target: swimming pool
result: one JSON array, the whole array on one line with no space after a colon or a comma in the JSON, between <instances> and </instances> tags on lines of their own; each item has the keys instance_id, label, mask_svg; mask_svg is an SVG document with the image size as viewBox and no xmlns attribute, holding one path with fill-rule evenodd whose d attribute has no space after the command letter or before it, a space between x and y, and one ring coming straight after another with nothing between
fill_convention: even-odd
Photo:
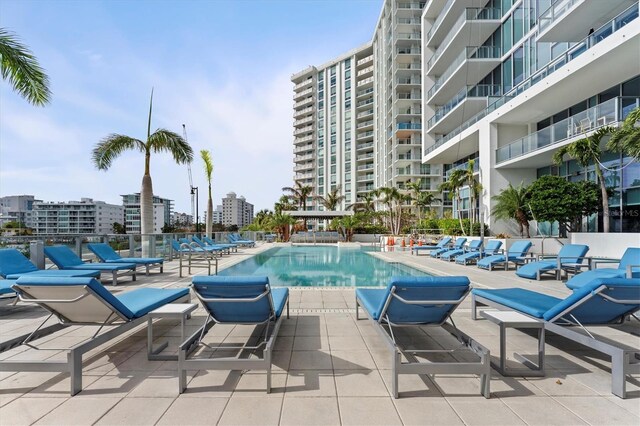
<instances>
[{"instance_id":1,"label":"swimming pool","mask_svg":"<svg viewBox=\"0 0 640 426\"><path fill-rule=\"evenodd\" d=\"M373 250L369 248L344 248L333 246L292 246L288 247L276 247L261 253L219 272L221 276L242 275L268 275L271 284L275 286L331 287L348 286L386 286L392 276L425 276L429 274L399 263L389 263L369 254Z\"/></svg>"}]
</instances>

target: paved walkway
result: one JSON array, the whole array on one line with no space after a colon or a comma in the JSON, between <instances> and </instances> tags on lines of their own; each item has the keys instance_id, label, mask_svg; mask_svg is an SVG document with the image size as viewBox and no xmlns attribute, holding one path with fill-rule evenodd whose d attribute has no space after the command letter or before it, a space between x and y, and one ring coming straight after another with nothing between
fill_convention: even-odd
<instances>
[{"instance_id":1,"label":"paved walkway","mask_svg":"<svg viewBox=\"0 0 640 426\"><path fill-rule=\"evenodd\" d=\"M0 424L145 424L296 425L489 424L494 425L549 424L640 425L640 382L637 377L627 385L631 396L624 401L610 394L610 362L600 355L553 336L547 338L547 376L542 378L505 378L494 372L491 382L491 400L479 395L479 379L471 376L400 376L400 399L390 397L390 357L383 342L367 319L356 320L354 313L354 292L352 288L292 289L291 294L291 318L284 321L276 346L272 394L265 394L265 373L201 371L189 376L188 391L179 396L175 361L147 361L146 356L146 331L143 327L85 356L83 391L73 398L68 397L69 379L65 374L0 372ZM439 275L467 275L475 286L494 288L519 286L559 296L569 294L561 282L552 280L537 282L520 279L511 272L496 271L491 273L470 266L464 267L402 252L376 254L386 259L404 263ZM18 306L0 309L0 340L32 330L44 314L38 307ZM471 321L468 298L453 315L457 326L496 354L498 340L497 327L486 321ZM170 262L162 275L141 276L135 283L126 280L112 291L117 292L145 286L160 287L181 287L190 283L190 277L178 278L177 262ZM211 338L222 343L242 343L255 334L255 328L244 326L217 326ZM399 337L437 346L448 343L439 329L429 328ZM527 354L536 353L535 338L513 330L508 338L512 350ZM72 329L45 344L53 348L72 344L92 334L86 328ZM169 339L173 349L180 339L178 322L163 320L154 328L160 339ZM640 331L635 322L633 334L608 328L606 334L640 348ZM60 351L31 351L3 354L2 358L13 356L31 359L60 358ZM272 245L263 245L225 258L219 266L224 268ZM188 330L195 330L204 319L204 311L198 310L188 322Z\"/></svg>"}]
</instances>

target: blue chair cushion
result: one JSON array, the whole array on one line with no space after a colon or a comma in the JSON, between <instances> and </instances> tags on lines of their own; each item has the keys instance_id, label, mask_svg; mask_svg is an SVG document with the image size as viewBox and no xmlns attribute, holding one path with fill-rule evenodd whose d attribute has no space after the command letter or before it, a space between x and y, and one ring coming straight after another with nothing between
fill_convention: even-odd
<instances>
[{"instance_id":1,"label":"blue chair cushion","mask_svg":"<svg viewBox=\"0 0 640 426\"><path fill-rule=\"evenodd\" d=\"M504 255L491 255L493 256L489 256L485 257L477 262L477 266L483 268L487 269L492 265L505 262L505 258L506 259Z\"/></svg>"},{"instance_id":2,"label":"blue chair cushion","mask_svg":"<svg viewBox=\"0 0 640 426\"><path fill-rule=\"evenodd\" d=\"M539 293L529 290L517 288L499 289L493 289L489 290L476 288L472 290L472 294L482 297L495 302L499 304L529 315L533 317L542 319L545 313L563 300L558 298Z\"/></svg>"},{"instance_id":3,"label":"blue chair cushion","mask_svg":"<svg viewBox=\"0 0 640 426\"><path fill-rule=\"evenodd\" d=\"M574 276L566 282L566 286L570 289L575 290L580 288L596 279L601 278L625 278L626 273L624 270L611 268L601 268L583 272Z\"/></svg>"},{"instance_id":4,"label":"blue chair cushion","mask_svg":"<svg viewBox=\"0 0 640 426\"><path fill-rule=\"evenodd\" d=\"M15 280L0 280L0 295L12 294L15 293L11 286L17 283L16 282Z\"/></svg>"},{"instance_id":5,"label":"blue chair cushion","mask_svg":"<svg viewBox=\"0 0 640 426\"><path fill-rule=\"evenodd\" d=\"M81 258L74 253L68 246L57 245L59 246L50 246L44 247L44 252L56 265L60 269L88 269L104 271L114 271L128 269L134 269L135 265L131 263L120 263L116 264L98 263L84 263Z\"/></svg>"},{"instance_id":6,"label":"blue chair cushion","mask_svg":"<svg viewBox=\"0 0 640 426\"><path fill-rule=\"evenodd\" d=\"M555 269L557 266L557 261L538 261L526 264L522 266L515 271L516 275L524 278L533 279L537 279L537 274L539 271L541 272Z\"/></svg>"},{"instance_id":7,"label":"blue chair cushion","mask_svg":"<svg viewBox=\"0 0 640 426\"><path fill-rule=\"evenodd\" d=\"M204 308L218 321L224 323L260 323L268 320L273 313L277 316L281 314L288 296L288 288L282 288L274 289L270 287L268 277L264 276L197 276L192 279L192 289L203 298L208 299L254 299L269 289L273 303L273 312L267 296L256 301L234 302L217 301L213 302L203 302Z\"/></svg>"},{"instance_id":8,"label":"blue chair cushion","mask_svg":"<svg viewBox=\"0 0 640 426\"><path fill-rule=\"evenodd\" d=\"M121 258L118 260L106 260L105 263L129 263L137 265L163 264L164 260L163 258L137 258Z\"/></svg>"},{"instance_id":9,"label":"blue chair cushion","mask_svg":"<svg viewBox=\"0 0 640 426\"><path fill-rule=\"evenodd\" d=\"M138 289L115 296L94 278L72 278L50 277L35 277L23 276L16 281L17 284L33 286L47 286L51 287L60 286L86 286L89 288L106 303L111 306L129 320L135 319L144 315L152 310L188 295L189 290L187 288L181 289L158 289L148 288Z\"/></svg>"},{"instance_id":10,"label":"blue chair cushion","mask_svg":"<svg viewBox=\"0 0 640 426\"><path fill-rule=\"evenodd\" d=\"M626 271L628 265L640 265L640 248L635 247L627 248L620 261L618 268ZM633 268L633 277L640 277L640 267L635 267L637 268Z\"/></svg>"},{"instance_id":11,"label":"blue chair cushion","mask_svg":"<svg viewBox=\"0 0 640 426\"><path fill-rule=\"evenodd\" d=\"M17 274L35 271L39 269L28 259L21 253L18 250L10 248L6 248L4 249L0 249L0 276L5 277L12 274Z\"/></svg>"},{"instance_id":12,"label":"blue chair cushion","mask_svg":"<svg viewBox=\"0 0 640 426\"><path fill-rule=\"evenodd\" d=\"M510 258L512 257L516 258L517 257L522 257L526 255L532 245L531 241L521 240L516 242L507 250L507 254Z\"/></svg>"},{"instance_id":13,"label":"blue chair cushion","mask_svg":"<svg viewBox=\"0 0 640 426\"><path fill-rule=\"evenodd\" d=\"M449 260L454 257L455 257L464 253L464 250L462 249L452 249L454 250L449 250L441 255L441 259Z\"/></svg>"},{"instance_id":14,"label":"blue chair cushion","mask_svg":"<svg viewBox=\"0 0 640 426\"><path fill-rule=\"evenodd\" d=\"M133 269L137 266L132 263L88 263L84 264L76 265L68 267L68 269L75 270L92 270L105 271L109 272L129 269Z\"/></svg>"},{"instance_id":15,"label":"blue chair cushion","mask_svg":"<svg viewBox=\"0 0 640 426\"><path fill-rule=\"evenodd\" d=\"M450 301L460 299L468 289L469 281L467 277L444 277L425 276L421 277L392 277L386 289L357 289L356 294L372 319L378 320L383 313L384 307L392 289L395 289L395 294L406 300L439 301ZM404 303L393 297L387 307L386 314L392 323L399 324L438 324L445 320L457 305L447 303L432 305L412 305Z\"/></svg>"},{"instance_id":16,"label":"blue chair cushion","mask_svg":"<svg viewBox=\"0 0 640 426\"><path fill-rule=\"evenodd\" d=\"M100 271L95 269L77 270L70 270L48 269L44 270L38 270L30 272L24 273L20 273L10 274L6 276L7 279L14 280L19 278L23 276L37 276L44 277L42 276L53 277L89 277L100 278Z\"/></svg>"},{"instance_id":17,"label":"blue chair cushion","mask_svg":"<svg viewBox=\"0 0 640 426\"><path fill-rule=\"evenodd\" d=\"M586 245L574 244L567 244L559 251L558 256L562 263L581 263L584 259L584 257L590 248Z\"/></svg>"}]
</instances>

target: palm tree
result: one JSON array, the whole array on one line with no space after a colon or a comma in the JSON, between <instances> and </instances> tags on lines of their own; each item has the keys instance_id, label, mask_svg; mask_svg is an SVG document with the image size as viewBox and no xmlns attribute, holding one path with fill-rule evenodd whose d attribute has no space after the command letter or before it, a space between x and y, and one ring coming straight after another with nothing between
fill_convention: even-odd
<instances>
[{"instance_id":1,"label":"palm tree","mask_svg":"<svg viewBox=\"0 0 640 426\"><path fill-rule=\"evenodd\" d=\"M0 28L0 73L3 79L8 81L15 91L32 104L38 106L43 106L50 102L51 94L49 87L49 79L45 72L40 66L37 60L31 51L24 45L20 43L15 35L9 32L4 28Z\"/></svg>"},{"instance_id":2,"label":"palm tree","mask_svg":"<svg viewBox=\"0 0 640 426\"><path fill-rule=\"evenodd\" d=\"M590 136L584 138L562 147L558 149L553 156L553 161L557 164L562 164L564 155L567 155L578 162L579 165L585 168L593 164L600 187L602 200L603 216L603 232L609 232L609 204L606 184L600 164L602 152L600 148L600 144L603 138L611 133L612 129L608 127L604 127L599 129Z\"/></svg>"},{"instance_id":3,"label":"palm tree","mask_svg":"<svg viewBox=\"0 0 640 426\"><path fill-rule=\"evenodd\" d=\"M338 206L346 197L340 194L341 189L341 185L337 186L327 193L326 197L318 196L314 197L320 204L324 206L327 210L334 211Z\"/></svg>"},{"instance_id":4,"label":"palm tree","mask_svg":"<svg viewBox=\"0 0 640 426\"><path fill-rule=\"evenodd\" d=\"M303 185L300 181L295 181L295 187L283 187L282 191L291 193L288 195L291 200L297 204L300 210L306 210L307 199L313 191L312 187L307 185Z\"/></svg>"},{"instance_id":5,"label":"palm tree","mask_svg":"<svg viewBox=\"0 0 640 426\"><path fill-rule=\"evenodd\" d=\"M207 178L208 184L208 201L207 206L206 229L206 235L211 238L212 229L213 225L213 212L212 189L212 179L213 165L210 152L207 150L201 150L200 153L204 164L205 172Z\"/></svg>"},{"instance_id":6,"label":"palm tree","mask_svg":"<svg viewBox=\"0 0 640 426\"><path fill-rule=\"evenodd\" d=\"M271 218L270 222L270 226L277 232L283 242L285 242L289 240L290 226L296 222L294 218L289 215L284 214L280 213L275 213Z\"/></svg>"},{"instance_id":7,"label":"palm tree","mask_svg":"<svg viewBox=\"0 0 640 426\"><path fill-rule=\"evenodd\" d=\"M369 214L375 211L375 198L376 196L374 191L370 191L365 193L359 197L359 200L355 203L348 205L346 209L351 209L355 212L361 212L367 214Z\"/></svg>"},{"instance_id":8,"label":"palm tree","mask_svg":"<svg viewBox=\"0 0 640 426\"><path fill-rule=\"evenodd\" d=\"M458 207L458 216L462 233L466 235L462 221L462 217L460 213L461 206L462 206L460 194L460 189L465 185L466 177L466 170L456 169L451 172L448 177L446 181L440 184L439 189L441 191L448 191L450 199L455 199Z\"/></svg>"},{"instance_id":9,"label":"palm tree","mask_svg":"<svg viewBox=\"0 0 640 426\"><path fill-rule=\"evenodd\" d=\"M381 202L386 206L389 213L389 218L390 230L392 234L396 235L400 233L402 215L401 213L402 203L411 199L409 195L402 195L396 187L382 187L378 189L379 198L381 196Z\"/></svg>"},{"instance_id":10,"label":"palm tree","mask_svg":"<svg viewBox=\"0 0 640 426\"><path fill-rule=\"evenodd\" d=\"M482 185L475 179L474 172L475 160L471 159L467 162L467 167L464 171L464 176L466 183L469 187L470 199L470 223L471 225L475 222L476 211L475 207L477 198L479 197L479 194L482 189Z\"/></svg>"},{"instance_id":11,"label":"palm tree","mask_svg":"<svg viewBox=\"0 0 640 426\"><path fill-rule=\"evenodd\" d=\"M295 210L296 206L292 204L291 205L291 200L289 196L285 195L282 195L279 200L279 201L274 204L274 210L276 214L280 214L283 211L288 211Z\"/></svg>"},{"instance_id":12,"label":"palm tree","mask_svg":"<svg viewBox=\"0 0 640 426\"><path fill-rule=\"evenodd\" d=\"M422 209L428 207L437 202L441 202L441 198L436 197L436 193L428 191L424 191L420 193L416 199L413 199L414 204L417 206L420 212L420 216L422 215ZM419 221L422 218L418 217Z\"/></svg>"},{"instance_id":13,"label":"palm tree","mask_svg":"<svg viewBox=\"0 0 640 426\"><path fill-rule=\"evenodd\" d=\"M519 226L521 238L526 228L526 237L530 239L529 211L526 207L526 196L528 189L522 181L519 186L514 188L510 183L508 187L504 189L498 195L491 197L495 202L492 212L495 218L504 220L515 219Z\"/></svg>"},{"instance_id":14,"label":"palm tree","mask_svg":"<svg viewBox=\"0 0 640 426\"><path fill-rule=\"evenodd\" d=\"M421 179L417 179L419 180L413 182L409 182L405 184L406 189L410 190L412 201L416 207L416 211L417 220L420 221L422 211L421 210L422 205L418 205L416 202L419 198L422 192L421 185Z\"/></svg>"},{"instance_id":15,"label":"palm tree","mask_svg":"<svg viewBox=\"0 0 640 426\"><path fill-rule=\"evenodd\" d=\"M177 164L185 164L193 161L193 151L190 145L180 135L165 129L160 128L151 134L151 120L153 93L152 89L149 111L146 142L125 135L111 134L102 139L93 149L92 157L94 165L100 170L107 170L118 156L126 150L136 150L144 153L144 170L140 195L141 234L152 234L154 229L153 216L153 190L150 172L150 161L152 152L170 152ZM148 257L148 244L142 244L143 257ZM145 240L149 242L150 238Z\"/></svg>"},{"instance_id":16,"label":"palm tree","mask_svg":"<svg viewBox=\"0 0 640 426\"><path fill-rule=\"evenodd\" d=\"M640 121L640 108L636 108L628 114L624 121L622 126L613 131L610 139L607 144L607 149L617 152L622 152L625 154L635 158L636 160L640 160L640 126L636 126Z\"/></svg>"}]
</instances>

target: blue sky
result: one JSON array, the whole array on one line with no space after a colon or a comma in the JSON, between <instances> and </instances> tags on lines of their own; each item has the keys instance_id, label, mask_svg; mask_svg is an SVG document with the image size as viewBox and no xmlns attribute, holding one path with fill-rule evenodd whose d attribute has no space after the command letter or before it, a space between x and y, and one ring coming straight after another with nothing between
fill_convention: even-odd
<instances>
[{"instance_id":1,"label":"blue sky","mask_svg":"<svg viewBox=\"0 0 640 426\"><path fill-rule=\"evenodd\" d=\"M51 79L52 103L44 108L34 107L15 94L7 83L0 80L0 195L31 194L46 201L68 201L88 197L120 205L120 194L139 192L144 160L139 152L124 153L106 173L93 168L90 151L100 139L113 132L144 139L151 87L155 87L152 129L162 127L180 133L184 122L193 151L210 150L214 161L213 196L215 205L230 190L242 195L258 209L271 208L282 193L281 187L293 185L292 86L290 75L308 66L321 64L349 50L370 41L383 0L256 1L80 1L49 1L1 0L0 5L0 26L14 32L35 54ZM176 165L168 154L155 154L151 161L154 194L175 200L176 211L191 213L187 167ZM194 185L200 188L200 206L206 206L206 181L199 153L192 166Z\"/></svg>"}]
</instances>

